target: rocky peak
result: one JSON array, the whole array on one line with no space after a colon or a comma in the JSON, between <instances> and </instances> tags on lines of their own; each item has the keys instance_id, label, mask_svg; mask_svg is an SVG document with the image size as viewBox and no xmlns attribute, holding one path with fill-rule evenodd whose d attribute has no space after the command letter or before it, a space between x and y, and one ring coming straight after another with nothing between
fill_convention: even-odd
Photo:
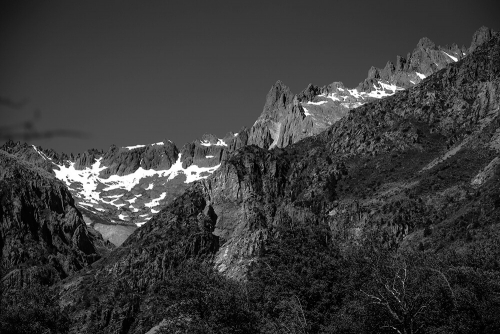
<instances>
[{"instance_id":1,"label":"rocky peak","mask_svg":"<svg viewBox=\"0 0 500 334\"><path fill-rule=\"evenodd\" d=\"M224 152L235 138L236 136L232 133L228 133L223 139L219 138L212 134L204 134L201 138L201 140L196 140L190 143L186 143L181 150L181 158L183 169L193 165L201 167L213 167L218 165L221 161Z\"/></svg>"},{"instance_id":2,"label":"rocky peak","mask_svg":"<svg viewBox=\"0 0 500 334\"><path fill-rule=\"evenodd\" d=\"M203 134L201 138L202 143L203 142L207 142L211 144L216 144L218 140L217 136L216 136L212 134Z\"/></svg>"},{"instance_id":3,"label":"rocky peak","mask_svg":"<svg viewBox=\"0 0 500 334\"><path fill-rule=\"evenodd\" d=\"M399 55L397 55L396 62L395 70L397 71L401 71L405 68L406 62L407 61L406 58Z\"/></svg>"},{"instance_id":4,"label":"rocky peak","mask_svg":"<svg viewBox=\"0 0 500 334\"><path fill-rule=\"evenodd\" d=\"M142 156L140 163L141 167L146 170L150 169L163 170L167 170L177 161L178 157L179 151L175 144L168 140L164 140L162 145L148 145L145 150Z\"/></svg>"},{"instance_id":5,"label":"rocky peak","mask_svg":"<svg viewBox=\"0 0 500 334\"><path fill-rule=\"evenodd\" d=\"M327 95L331 93L337 93L340 91L345 91L346 89L346 88L342 82L334 82L330 84L321 88L320 89L320 93L323 94Z\"/></svg>"},{"instance_id":6,"label":"rocky peak","mask_svg":"<svg viewBox=\"0 0 500 334\"><path fill-rule=\"evenodd\" d=\"M96 159L101 156L102 156L103 152L95 149L91 149L86 151L81 154L78 154L75 160L75 169L80 170L82 170L90 166L95 163Z\"/></svg>"},{"instance_id":7,"label":"rocky peak","mask_svg":"<svg viewBox=\"0 0 500 334\"><path fill-rule=\"evenodd\" d=\"M425 37L422 37L417 44L417 48L420 49L426 50L429 49L435 49L436 47L436 46L429 38Z\"/></svg>"},{"instance_id":8,"label":"rocky peak","mask_svg":"<svg viewBox=\"0 0 500 334\"><path fill-rule=\"evenodd\" d=\"M321 88L317 86L310 83L302 92L296 95L297 100L303 102L312 101L313 98L321 93Z\"/></svg>"},{"instance_id":9,"label":"rocky peak","mask_svg":"<svg viewBox=\"0 0 500 334\"><path fill-rule=\"evenodd\" d=\"M293 94L288 87L283 84L279 79L271 88L266 97L266 104L265 102L263 113L267 114L272 112L277 109L285 109L288 104L292 103L294 95Z\"/></svg>"},{"instance_id":10,"label":"rocky peak","mask_svg":"<svg viewBox=\"0 0 500 334\"><path fill-rule=\"evenodd\" d=\"M471 46L469 48L469 53L474 51L477 47L492 38L493 33L491 29L484 26L483 26L477 30L474 34L472 38Z\"/></svg>"},{"instance_id":11,"label":"rocky peak","mask_svg":"<svg viewBox=\"0 0 500 334\"><path fill-rule=\"evenodd\" d=\"M369 69L367 79L379 79L380 77L380 70L373 66Z\"/></svg>"},{"instance_id":12,"label":"rocky peak","mask_svg":"<svg viewBox=\"0 0 500 334\"><path fill-rule=\"evenodd\" d=\"M10 140L0 147L0 149L17 157L23 160L31 163L43 169L48 171L52 170L53 165L51 161L60 161L60 156L53 150L45 150L38 146L32 145L28 145L27 143L15 142Z\"/></svg>"},{"instance_id":13,"label":"rocky peak","mask_svg":"<svg viewBox=\"0 0 500 334\"><path fill-rule=\"evenodd\" d=\"M383 72L385 75L385 76L381 78L384 80L389 81L392 76L393 78L394 72L395 74L396 69L395 65L390 61L388 61L385 67Z\"/></svg>"}]
</instances>

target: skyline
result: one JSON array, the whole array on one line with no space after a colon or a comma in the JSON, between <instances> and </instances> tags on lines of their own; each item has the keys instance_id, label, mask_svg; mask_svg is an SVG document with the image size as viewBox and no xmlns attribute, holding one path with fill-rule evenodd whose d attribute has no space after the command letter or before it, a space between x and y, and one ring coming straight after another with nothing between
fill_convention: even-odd
<instances>
[{"instance_id":1,"label":"skyline","mask_svg":"<svg viewBox=\"0 0 500 334\"><path fill-rule=\"evenodd\" d=\"M107 150L110 145L125 146L158 142L167 139L172 140L179 148L209 132L221 138L229 131L238 131L244 126L250 127L262 112L267 91L279 79L295 93L300 93L310 82L321 87L339 80L352 89L364 80L371 65L382 69L388 61L395 62L397 55L405 56L414 49L421 37L429 37L437 46L455 44L469 46L474 32L483 25L498 31L500 27L494 16L494 1L482 1L472 4L465 1L420 2L412 9L395 7L390 1L357 3L353 5L329 2L310 8L299 2L224 2L197 4L190 2L167 4L163 2L150 2L145 6L138 2L122 1L72 3L64 2L8 1L2 5L0 21L0 61L0 114L2 127L36 118L36 129L43 131L62 129L68 132L54 138L29 140L29 143L68 153L77 153L92 148ZM7 106L11 102L23 105Z\"/></svg>"}]
</instances>

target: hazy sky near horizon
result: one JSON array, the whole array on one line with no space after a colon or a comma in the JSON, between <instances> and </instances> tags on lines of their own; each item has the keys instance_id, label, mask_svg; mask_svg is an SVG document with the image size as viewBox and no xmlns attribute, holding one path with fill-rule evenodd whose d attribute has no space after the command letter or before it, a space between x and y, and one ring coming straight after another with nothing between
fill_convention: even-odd
<instances>
[{"instance_id":1,"label":"hazy sky near horizon","mask_svg":"<svg viewBox=\"0 0 500 334\"><path fill-rule=\"evenodd\" d=\"M278 79L282 81L297 94L310 83L322 86L339 80L349 87L354 87L365 78L371 66L382 67L390 60L395 62L397 54L405 56L412 51L421 37L427 37L439 45L454 44L469 46L474 32L483 25L500 31L497 0L456 1L291 1L64 1L4 1L0 4L0 128L11 127L36 118L35 125L37 131L65 130L81 132L84 136L58 136L46 139L29 139L30 143L59 151L77 153L89 148L107 149L112 143L121 146L152 143L167 139L174 141L179 147L210 132L222 138L227 132L251 126L261 113L267 92Z\"/></svg>"}]
</instances>

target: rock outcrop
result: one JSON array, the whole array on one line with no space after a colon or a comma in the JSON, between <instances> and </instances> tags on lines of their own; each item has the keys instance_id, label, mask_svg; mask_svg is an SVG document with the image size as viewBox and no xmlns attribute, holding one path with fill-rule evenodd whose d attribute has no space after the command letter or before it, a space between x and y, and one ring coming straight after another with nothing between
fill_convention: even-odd
<instances>
[{"instance_id":1,"label":"rock outcrop","mask_svg":"<svg viewBox=\"0 0 500 334\"><path fill-rule=\"evenodd\" d=\"M89 168L96 162L97 158L103 155L103 152L98 150L93 149L85 151L81 154L78 154L75 159L75 169L78 170L82 170L86 168Z\"/></svg>"},{"instance_id":2,"label":"rock outcrop","mask_svg":"<svg viewBox=\"0 0 500 334\"><path fill-rule=\"evenodd\" d=\"M483 26L475 32L473 36L471 45L469 48L469 53L473 52L477 47L488 41L492 38L493 34L493 31L489 28Z\"/></svg>"}]
</instances>

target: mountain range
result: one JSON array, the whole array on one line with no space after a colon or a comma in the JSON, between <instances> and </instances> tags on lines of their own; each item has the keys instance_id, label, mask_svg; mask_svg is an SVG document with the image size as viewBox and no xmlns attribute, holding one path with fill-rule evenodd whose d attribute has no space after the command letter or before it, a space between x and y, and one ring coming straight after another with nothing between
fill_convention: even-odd
<instances>
[{"instance_id":1,"label":"mountain range","mask_svg":"<svg viewBox=\"0 0 500 334\"><path fill-rule=\"evenodd\" d=\"M243 128L239 133L228 133L222 140L213 135L203 135L200 139L186 144L180 149L168 139L153 144L122 147L111 146L107 152L91 149L75 156L69 156L24 143L7 142L1 149L45 168L68 186L87 223L116 245L120 245L136 227L144 224L162 207L184 191L189 183L206 177L214 172L230 153L246 145L255 145L265 149L282 148L323 131L346 115L348 111L371 101L393 95L397 92L413 87L429 76L450 64L462 59L484 41L491 37L490 29L482 28L475 33L470 47L447 46L443 47L437 46L427 38L422 38L415 49L405 57L398 56L395 64L389 61L383 69L372 67L368 72L368 77L355 88L349 90L340 81L321 87L310 85L300 93L295 95L281 81L277 81L271 88L267 96L263 112L250 129Z\"/></svg>"},{"instance_id":2,"label":"mountain range","mask_svg":"<svg viewBox=\"0 0 500 334\"><path fill-rule=\"evenodd\" d=\"M423 37L412 52L381 69L371 67L365 80L351 90L338 81L323 87L311 85L296 95L279 80L268 92L262 114L251 127L223 137L206 135L180 148L167 139L153 144L110 148L107 152L91 149L73 157L24 143L7 142L0 149L2 202L0 240L3 284L9 292L37 280L52 286L64 311L71 315L71 332L134 333L189 332L372 332L391 327L400 332L411 332L414 320L429 332L459 332L453 317L464 316L466 286L472 271L480 277L492 299L486 298L479 319L461 332L493 332L500 324L484 310L500 310L498 272L500 200L499 182L500 122L500 34L482 26L473 36L471 47L438 46ZM392 287L379 282L395 265L371 271L372 281L362 281L366 268L352 266L358 261L369 267L393 258L380 255L390 251L400 255L410 253L440 259L412 269L421 274L423 267L430 273L419 281L428 283L436 271L446 278L430 286L441 293L456 313L444 315L445 306L426 304L424 308L401 307L401 289L406 289L408 261L399 261ZM334 247L337 272L350 268L326 305L317 305L335 284L309 273L315 270L331 271L316 256L327 256ZM289 282L295 276L322 283L306 291ZM347 293L346 276L366 296ZM374 301L384 309L373 311L363 298ZM277 280L276 275L297 265L302 264ZM433 318L431 306L440 311L440 321ZM379 293L364 291L365 283ZM357 324L358 311L366 315ZM285 291L267 290L268 285ZM239 300L245 290L247 300ZM314 292L322 296L308 299ZM220 315L213 309L224 308Z\"/></svg>"}]
</instances>

